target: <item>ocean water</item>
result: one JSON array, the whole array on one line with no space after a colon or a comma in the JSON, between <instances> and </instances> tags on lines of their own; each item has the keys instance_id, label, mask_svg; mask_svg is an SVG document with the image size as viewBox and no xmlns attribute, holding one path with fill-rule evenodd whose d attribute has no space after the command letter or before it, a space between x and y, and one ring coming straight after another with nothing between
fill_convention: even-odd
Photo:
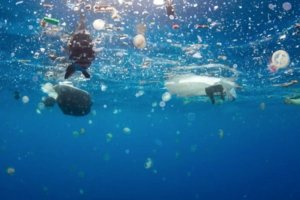
<instances>
[{"instance_id":1,"label":"ocean water","mask_svg":"<svg viewBox=\"0 0 300 200\"><path fill-rule=\"evenodd\" d=\"M300 146L300 106L285 104L284 99L300 95L299 84L284 87L276 85L299 79L300 45L300 4L298 0L243 1L239 0L220 1L174 0L176 19L169 19L164 5L154 5L153 0L98 1L102 4L114 6L120 15L120 19L112 19L111 13L94 13L83 8L88 4L95 5L95 1L66 1L36 0L24 1L9 0L0 2L0 73L0 200L71 199L114 200L175 200L188 199L237 200L241 199L258 200L300 200ZM42 98L48 96L41 89L45 83L58 84L63 81L68 55L66 48L68 38L76 29L80 14L76 5L85 13L87 27L95 43L96 57L89 69L92 78L86 79L77 71L69 80L74 86L86 91L91 95L93 103L90 114L81 117L63 114L58 105L47 109L41 104ZM212 104L207 96L181 97L169 91L165 84L169 78L189 74L228 78L240 86L236 89L237 97L233 102L227 99L222 103ZM284 49L289 55L289 65L274 72L269 69L273 52ZM136 28L140 23L146 26L144 33L147 43L144 49L135 48L132 41L137 33ZM39 22L46 16L61 20L59 25L42 27ZM106 25L103 30L95 30L92 22L97 19L105 20ZM66 61L52 60L48 56L52 53ZM162 99L163 94L172 94L171 99ZM199 28L198 24L208 26ZM174 23L180 27L174 28Z\"/></svg>"}]
</instances>

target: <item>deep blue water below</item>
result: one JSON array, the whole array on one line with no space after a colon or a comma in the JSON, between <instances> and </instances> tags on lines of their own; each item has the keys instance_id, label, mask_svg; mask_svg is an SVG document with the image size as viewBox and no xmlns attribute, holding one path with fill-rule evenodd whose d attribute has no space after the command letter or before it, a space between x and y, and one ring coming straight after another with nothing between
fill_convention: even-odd
<instances>
[{"instance_id":1,"label":"deep blue water below","mask_svg":"<svg viewBox=\"0 0 300 200\"><path fill-rule=\"evenodd\" d=\"M1 181L0 193L3 199L295 199L299 199L299 167L300 163L299 152L299 117L298 113L300 108L283 106L271 105L264 110L260 110L258 105L252 104L223 105L216 108L210 105L193 105L194 110L180 106L176 111L167 108L163 111L159 109L149 116L147 110L124 110L116 116L109 110L100 109L95 116L76 118L62 115L56 106L51 113L47 112L41 115L35 113L34 106L30 103L26 105L11 99L4 98L1 102L2 107L1 114L2 128L0 160L2 171L0 175ZM147 158L152 158L154 167L146 170L144 164ZM6 168L12 166L17 171L11 176L5 173ZM81 128L85 128L85 133L75 137L72 132ZM131 128L131 133L126 136L121 129L126 126ZM106 142L106 135L110 131L113 135L111 142ZM220 138L219 129L223 130L224 136ZM93 124L88 124L88 120L92 120Z\"/></svg>"}]
</instances>

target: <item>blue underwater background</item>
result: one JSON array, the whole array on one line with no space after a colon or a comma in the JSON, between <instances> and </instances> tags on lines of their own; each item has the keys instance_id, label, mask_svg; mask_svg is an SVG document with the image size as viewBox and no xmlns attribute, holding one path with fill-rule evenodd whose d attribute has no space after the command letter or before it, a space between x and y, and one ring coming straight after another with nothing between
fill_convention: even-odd
<instances>
[{"instance_id":1,"label":"blue underwater background","mask_svg":"<svg viewBox=\"0 0 300 200\"><path fill-rule=\"evenodd\" d=\"M169 19L163 6L156 6L149 0L100 1L115 6L122 18L114 21L109 14L86 12L87 27L100 49L95 60L89 70L92 77L87 81L77 71L69 80L75 86L89 92L93 101L92 110L88 115L79 117L64 115L57 105L52 108L44 108L40 102L45 95L40 86L46 83L57 84L62 81L65 68L60 63L49 60L48 53L54 51L62 57L68 57L63 49L67 44L63 38L75 31L79 17L78 11L74 11L74 5L92 4L96 1L61 1L41 0L19 1L9 0L0 2L0 122L0 200L71 199L116 200L173 200L190 199L235 200L241 199L258 200L300 200L300 106L284 104L284 98L300 95L299 83L288 87L277 87L273 85L299 80L300 68L300 28L296 26L300 21L300 1L290 0L291 9L283 8L284 1L279 0L253 1L231 0L227 1L215 0L206 1L188 0L175 1L176 19ZM201 65L220 64L239 71L236 81L241 87L237 91L237 100L212 105L207 97L184 98L173 95L170 101L163 101L162 96L167 90L164 84L170 74L191 73L204 74L211 69L202 70ZM290 65L273 73L267 69L272 53L277 50L284 50L290 54ZM147 28L145 34L148 46L144 49L136 49L131 42L136 33L136 24L145 24ZM60 20L60 25L63 29L53 34L45 32L39 23L42 18L50 15ZM94 30L92 24L95 19L103 19L113 27L98 31ZM196 29L194 24L210 24L208 29ZM178 70L178 66L193 66L184 71ZM222 73L215 76L227 76L227 72ZM23 101L25 96L29 97L29 102ZM179 29L171 28L178 23ZM21 97L16 99L16 91ZM45 4L54 5L49 8Z\"/></svg>"}]
</instances>

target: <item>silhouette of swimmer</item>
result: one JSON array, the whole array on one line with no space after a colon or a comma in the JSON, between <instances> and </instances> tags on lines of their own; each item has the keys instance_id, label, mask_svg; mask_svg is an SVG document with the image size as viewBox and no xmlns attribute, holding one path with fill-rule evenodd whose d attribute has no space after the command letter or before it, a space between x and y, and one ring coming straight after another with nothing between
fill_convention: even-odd
<instances>
[{"instance_id":1,"label":"silhouette of swimmer","mask_svg":"<svg viewBox=\"0 0 300 200\"><path fill-rule=\"evenodd\" d=\"M219 85L215 85L205 88L206 95L209 97L213 105L214 103L215 105L215 100L214 95L220 95L222 100L225 100L224 89L222 85L221 84Z\"/></svg>"},{"instance_id":2,"label":"silhouette of swimmer","mask_svg":"<svg viewBox=\"0 0 300 200\"><path fill-rule=\"evenodd\" d=\"M168 17L172 16L175 17L175 9L173 3L172 5L172 0L165 0L166 9Z\"/></svg>"},{"instance_id":3,"label":"silhouette of swimmer","mask_svg":"<svg viewBox=\"0 0 300 200\"><path fill-rule=\"evenodd\" d=\"M90 78L90 74L87 71L95 57L95 53L93 49L93 43L90 34L86 28L85 23L85 18L83 14L81 13L79 25L77 29L73 35L72 36L68 46L69 54L69 58L72 62L73 63L67 67L65 75L64 79L65 78L66 79L70 77L75 71L81 71L85 78Z\"/></svg>"}]
</instances>

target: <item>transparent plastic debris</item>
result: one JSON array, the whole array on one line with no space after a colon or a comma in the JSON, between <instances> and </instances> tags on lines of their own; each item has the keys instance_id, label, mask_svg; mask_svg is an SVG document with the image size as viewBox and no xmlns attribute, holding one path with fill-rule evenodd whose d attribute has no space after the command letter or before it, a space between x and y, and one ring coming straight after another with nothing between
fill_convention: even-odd
<instances>
[{"instance_id":1,"label":"transparent plastic debris","mask_svg":"<svg viewBox=\"0 0 300 200\"><path fill-rule=\"evenodd\" d=\"M151 158L147 158L144 164L145 169L149 169L153 167L153 160Z\"/></svg>"},{"instance_id":2,"label":"transparent plastic debris","mask_svg":"<svg viewBox=\"0 0 300 200\"><path fill-rule=\"evenodd\" d=\"M235 90L238 86L232 79L230 79L222 77L216 77L199 75L191 74L185 74L181 75L176 75L170 78L165 81L165 86L171 94L178 95L176 96L183 97L184 97L207 96L206 89L212 86L222 85L224 89L225 95L230 99L235 99L237 96Z\"/></svg>"},{"instance_id":3,"label":"transparent plastic debris","mask_svg":"<svg viewBox=\"0 0 300 200\"><path fill-rule=\"evenodd\" d=\"M285 68L290 64L290 59L289 55L286 51L282 50L277 50L279 51L275 51L272 55L271 62L269 65L269 69L273 72L275 72L280 69Z\"/></svg>"}]
</instances>

